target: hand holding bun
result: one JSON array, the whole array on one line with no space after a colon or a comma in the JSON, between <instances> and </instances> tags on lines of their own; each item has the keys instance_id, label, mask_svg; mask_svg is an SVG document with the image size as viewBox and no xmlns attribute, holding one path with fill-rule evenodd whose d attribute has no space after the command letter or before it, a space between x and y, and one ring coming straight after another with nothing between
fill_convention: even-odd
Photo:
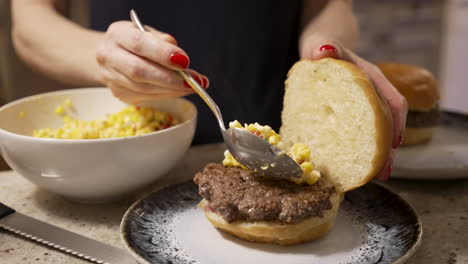
<instances>
[{"instance_id":1,"label":"hand holding bun","mask_svg":"<svg viewBox=\"0 0 468 264\"><path fill-rule=\"evenodd\" d=\"M392 122L392 146L394 149L400 146L402 143L404 135L408 106L406 100L385 76L377 66L362 58L349 49L342 45L335 39L328 37L314 38L311 46L307 48L310 52L301 52L301 58L306 59L317 60L325 58L333 58L345 60L352 63L360 70L365 73L382 99L384 106L391 112ZM390 177L394 154L393 149L389 154L383 170L375 177L384 181Z\"/></svg>"},{"instance_id":2,"label":"hand holding bun","mask_svg":"<svg viewBox=\"0 0 468 264\"><path fill-rule=\"evenodd\" d=\"M318 170L339 186L342 192L356 188L366 183L374 177L383 169L391 150L392 134L391 116L386 109L384 104L366 75L354 65L348 62L329 58L316 61L304 60L295 64L290 71L286 83L284 102L282 116L282 126L280 132L284 139L290 142L302 142L311 148L311 154Z\"/></svg>"}]
</instances>

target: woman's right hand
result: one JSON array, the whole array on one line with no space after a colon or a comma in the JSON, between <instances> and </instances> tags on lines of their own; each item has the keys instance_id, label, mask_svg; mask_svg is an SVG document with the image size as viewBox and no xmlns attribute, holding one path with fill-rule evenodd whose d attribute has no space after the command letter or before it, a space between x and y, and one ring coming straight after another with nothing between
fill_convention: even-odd
<instances>
[{"instance_id":1,"label":"woman's right hand","mask_svg":"<svg viewBox=\"0 0 468 264\"><path fill-rule=\"evenodd\" d=\"M192 89L175 70L183 70L189 67L189 59L186 53L177 46L177 41L170 35L147 26L144 27L150 32L142 32L129 21L119 21L110 25L105 35L104 40L97 49L96 58L100 68L100 80L111 89L114 96L127 103L131 104L171 97L177 97L194 93ZM193 77L204 89L210 85L207 77L191 69L187 69Z\"/></svg>"}]
</instances>

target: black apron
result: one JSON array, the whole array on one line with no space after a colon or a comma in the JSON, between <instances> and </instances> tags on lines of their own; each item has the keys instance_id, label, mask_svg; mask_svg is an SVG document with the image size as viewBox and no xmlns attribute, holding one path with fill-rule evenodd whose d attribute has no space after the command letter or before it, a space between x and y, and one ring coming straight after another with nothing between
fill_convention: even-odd
<instances>
[{"instance_id":1,"label":"black apron","mask_svg":"<svg viewBox=\"0 0 468 264\"><path fill-rule=\"evenodd\" d=\"M230 121L238 120L242 123L250 123L257 122L263 125L269 125L277 131L281 123L281 113L284 90L284 80L289 69L298 59L298 45L300 14L303 2L299 0L217 0L187 1L168 0L164 1L138 0L99 0L91 2L91 23L93 29L105 31L111 23L121 20L129 20L129 9L135 9L143 23L170 34L176 38L180 47L186 51L191 61L190 67L207 76L210 81L209 93L220 107L226 124ZM218 142L222 139L215 117L205 103L196 94L188 97L198 108L198 121L194 144Z\"/></svg>"}]
</instances>

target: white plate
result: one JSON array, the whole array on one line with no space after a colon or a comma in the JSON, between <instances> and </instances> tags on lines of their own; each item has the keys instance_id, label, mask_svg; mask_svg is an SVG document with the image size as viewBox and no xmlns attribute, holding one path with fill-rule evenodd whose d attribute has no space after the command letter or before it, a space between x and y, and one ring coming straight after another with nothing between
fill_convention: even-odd
<instances>
[{"instance_id":1,"label":"white plate","mask_svg":"<svg viewBox=\"0 0 468 264\"><path fill-rule=\"evenodd\" d=\"M190 182L173 186L154 193L131 206L123 218L121 225L121 234L123 242L132 255L141 263L199 263L210 264L214 263L233 264L241 263L246 264L276 263L285 264L366 263L403 263L415 250L421 241L422 229L420 221L412 208L400 197L382 186L372 183L347 193L339 212L335 226L326 236L321 239L300 245L283 247L275 245L244 241L214 228L196 205L202 199L198 195L198 187Z\"/></svg>"},{"instance_id":2,"label":"white plate","mask_svg":"<svg viewBox=\"0 0 468 264\"><path fill-rule=\"evenodd\" d=\"M399 148L396 152L392 177L398 178L421 179L441 179L468 178L468 117L455 114L444 114L441 125L435 128L434 135L431 141L426 144Z\"/></svg>"}]
</instances>

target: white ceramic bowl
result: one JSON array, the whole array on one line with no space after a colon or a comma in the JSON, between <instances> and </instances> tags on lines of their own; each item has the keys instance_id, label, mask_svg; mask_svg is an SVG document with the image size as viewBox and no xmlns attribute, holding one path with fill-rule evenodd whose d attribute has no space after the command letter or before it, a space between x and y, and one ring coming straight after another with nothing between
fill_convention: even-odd
<instances>
[{"instance_id":1,"label":"white ceramic bowl","mask_svg":"<svg viewBox=\"0 0 468 264\"><path fill-rule=\"evenodd\" d=\"M54 113L54 109L68 98L72 101L73 107L70 116L83 120L103 119L106 115L118 112L127 105L113 97L108 88L84 88L46 93L21 99L0 107L0 145L2 155L11 167L30 181L44 189L71 199L83 202L105 202L142 187L160 178L179 162L190 145L195 131L197 111L194 105L187 100L179 98L163 100L146 104L156 109L174 114L182 123L170 128L140 136L106 139L55 139L35 138L31 136L34 129L49 127L58 127L62 125L62 118ZM22 118L20 112L25 113Z\"/></svg>"}]
</instances>

